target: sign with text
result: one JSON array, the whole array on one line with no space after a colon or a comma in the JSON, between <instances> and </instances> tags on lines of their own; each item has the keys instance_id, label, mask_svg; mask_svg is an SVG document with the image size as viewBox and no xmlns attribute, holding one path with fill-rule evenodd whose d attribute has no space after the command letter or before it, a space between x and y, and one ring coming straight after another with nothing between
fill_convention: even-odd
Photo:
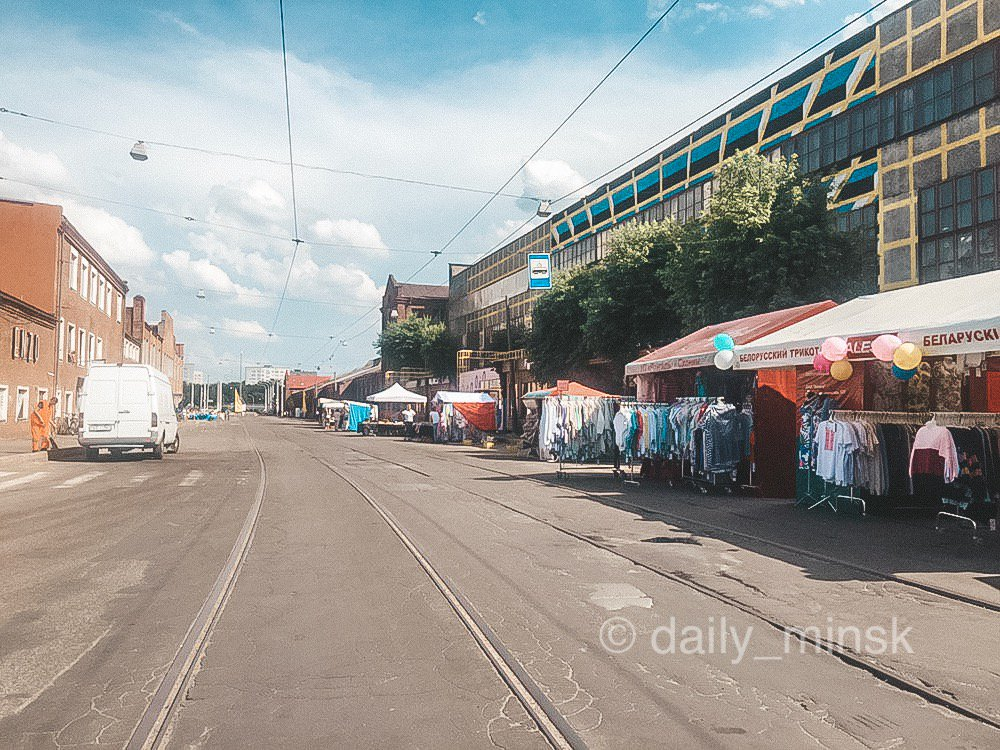
<instances>
[{"instance_id":1,"label":"sign with text","mask_svg":"<svg viewBox=\"0 0 1000 750\"><path fill-rule=\"evenodd\" d=\"M529 289L550 289L552 285L551 272L551 255L546 253L528 254L529 282Z\"/></svg>"}]
</instances>

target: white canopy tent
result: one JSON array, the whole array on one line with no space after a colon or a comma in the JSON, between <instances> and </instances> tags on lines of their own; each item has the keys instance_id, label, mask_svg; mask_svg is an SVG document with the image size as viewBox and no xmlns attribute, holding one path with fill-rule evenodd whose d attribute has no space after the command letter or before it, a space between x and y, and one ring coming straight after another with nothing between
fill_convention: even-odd
<instances>
[{"instance_id":1,"label":"white canopy tent","mask_svg":"<svg viewBox=\"0 0 1000 750\"><path fill-rule=\"evenodd\" d=\"M496 401L490 394L481 392L466 392L440 391L435 394L433 401L440 403L495 403Z\"/></svg>"},{"instance_id":2,"label":"white canopy tent","mask_svg":"<svg viewBox=\"0 0 1000 750\"><path fill-rule=\"evenodd\" d=\"M894 291L860 297L813 316L737 348L735 369L749 370L811 364L823 341L832 336L847 338L852 359L872 358L871 343L878 335L889 333L919 345L926 356L981 353L1000 351L1000 270L915 286Z\"/></svg>"},{"instance_id":3,"label":"white canopy tent","mask_svg":"<svg viewBox=\"0 0 1000 750\"><path fill-rule=\"evenodd\" d=\"M394 383L392 386L385 390L367 397L367 401L377 403L390 403L401 404L416 403L425 404L427 401L426 397L403 388L399 383Z\"/></svg>"}]
</instances>

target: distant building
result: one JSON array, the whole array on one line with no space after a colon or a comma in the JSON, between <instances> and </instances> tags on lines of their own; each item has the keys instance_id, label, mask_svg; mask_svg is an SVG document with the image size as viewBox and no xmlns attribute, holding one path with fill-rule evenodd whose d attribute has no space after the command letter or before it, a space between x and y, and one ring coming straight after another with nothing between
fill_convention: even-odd
<instances>
[{"instance_id":1,"label":"distant building","mask_svg":"<svg viewBox=\"0 0 1000 750\"><path fill-rule=\"evenodd\" d=\"M57 417L76 413L79 387L91 361L123 362L123 308L128 285L65 217L61 206L0 199L0 354L0 437L28 437L28 417L38 401L58 396Z\"/></svg>"},{"instance_id":2,"label":"distant building","mask_svg":"<svg viewBox=\"0 0 1000 750\"><path fill-rule=\"evenodd\" d=\"M449 294L449 285L414 284L397 282L393 275L389 275L383 296L381 310L383 331L390 323L403 321L412 316L425 317L441 322L447 322L447 309Z\"/></svg>"},{"instance_id":3,"label":"distant building","mask_svg":"<svg viewBox=\"0 0 1000 750\"><path fill-rule=\"evenodd\" d=\"M245 374L244 381L246 385L251 386L264 382L277 381L283 381L286 375L289 371L288 368L277 367L270 365L262 366L249 366L245 368Z\"/></svg>"},{"instance_id":4,"label":"distant building","mask_svg":"<svg viewBox=\"0 0 1000 750\"><path fill-rule=\"evenodd\" d=\"M125 335L129 350L134 354L135 346L139 348L139 363L151 365L166 375L170 380L175 400L179 402L183 393L184 345L176 341L172 316L166 310L161 310L159 323L153 324L145 323L146 302L144 297L138 295L133 298L133 304L126 308L125 315L126 324Z\"/></svg>"}]
</instances>

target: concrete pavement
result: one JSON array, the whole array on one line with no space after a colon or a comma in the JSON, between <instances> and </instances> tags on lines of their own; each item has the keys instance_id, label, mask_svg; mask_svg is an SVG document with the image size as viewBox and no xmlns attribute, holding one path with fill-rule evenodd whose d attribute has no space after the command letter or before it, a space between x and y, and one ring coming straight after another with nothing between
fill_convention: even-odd
<instances>
[{"instance_id":1,"label":"concrete pavement","mask_svg":"<svg viewBox=\"0 0 1000 750\"><path fill-rule=\"evenodd\" d=\"M307 422L248 417L242 422L187 425L182 453L159 461L49 462L0 475L0 542L7 574L0 582L0 657L0 747L123 746L218 574L250 507L259 476L251 441L260 449L267 472L266 491L254 538L230 596L168 724L166 747L545 747L537 725L444 596L376 510L381 508L481 623L574 739L589 747L995 747L1000 739L996 665L998 613L823 559L797 554L783 535L763 543L764 521L736 500L685 496L673 519L657 511L650 494L630 497L538 482L552 473L546 465L504 460L465 448L323 433ZM871 628L904 634L896 649L878 649ZM900 555L930 576L935 553ZM977 558L965 566L985 579L993 569Z\"/></svg>"}]
</instances>

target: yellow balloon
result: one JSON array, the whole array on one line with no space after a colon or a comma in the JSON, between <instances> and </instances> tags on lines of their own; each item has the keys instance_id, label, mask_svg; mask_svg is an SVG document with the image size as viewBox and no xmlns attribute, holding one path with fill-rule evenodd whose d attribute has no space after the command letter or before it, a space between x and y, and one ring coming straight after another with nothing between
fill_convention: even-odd
<instances>
[{"instance_id":1,"label":"yellow balloon","mask_svg":"<svg viewBox=\"0 0 1000 750\"><path fill-rule=\"evenodd\" d=\"M909 342L905 342L896 349L893 356L893 363L902 370L912 370L918 367L922 360L922 351L916 344Z\"/></svg>"},{"instance_id":2,"label":"yellow balloon","mask_svg":"<svg viewBox=\"0 0 1000 750\"><path fill-rule=\"evenodd\" d=\"M832 363L830 369L830 375L835 379L839 381L845 381L851 377L853 373L853 367L849 361L844 359Z\"/></svg>"}]
</instances>

